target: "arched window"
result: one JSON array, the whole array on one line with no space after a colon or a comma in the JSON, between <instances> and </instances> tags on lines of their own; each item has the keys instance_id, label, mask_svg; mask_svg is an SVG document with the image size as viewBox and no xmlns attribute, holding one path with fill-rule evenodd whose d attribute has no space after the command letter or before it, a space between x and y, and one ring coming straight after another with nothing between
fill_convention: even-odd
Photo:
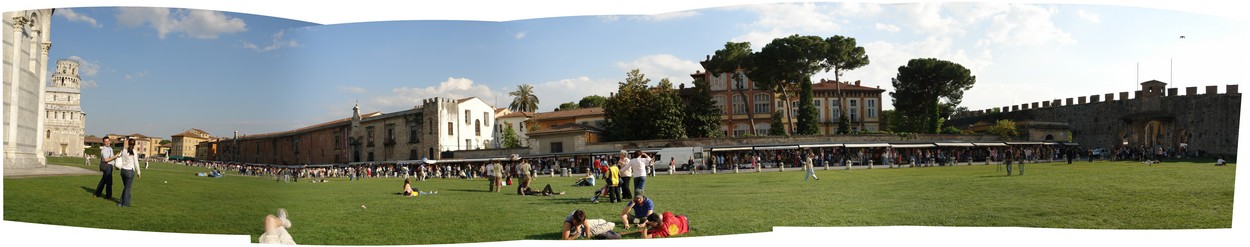
<instances>
[{"instance_id":1,"label":"arched window","mask_svg":"<svg viewBox=\"0 0 1250 247\"><path fill-rule=\"evenodd\" d=\"M481 136L481 120L476 120L474 121L475 127L475 132L476 136Z\"/></svg>"},{"instance_id":2,"label":"arched window","mask_svg":"<svg viewBox=\"0 0 1250 247\"><path fill-rule=\"evenodd\" d=\"M46 130L46 138L51 138L51 130Z\"/></svg>"}]
</instances>

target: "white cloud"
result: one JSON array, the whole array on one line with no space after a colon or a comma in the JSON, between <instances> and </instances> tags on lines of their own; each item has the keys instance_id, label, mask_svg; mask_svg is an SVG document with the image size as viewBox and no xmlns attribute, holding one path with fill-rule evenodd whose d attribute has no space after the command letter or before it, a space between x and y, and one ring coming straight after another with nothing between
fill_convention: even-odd
<instances>
[{"instance_id":1,"label":"white cloud","mask_svg":"<svg viewBox=\"0 0 1250 247\"><path fill-rule=\"evenodd\" d=\"M920 3L900 5L903 17L902 18L912 26L910 29L915 30L916 33L924 33L945 36L964 33L963 29L959 29L956 20L942 15L942 3L927 2Z\"/></svg>"},{"instance_id":2,"label":"white cloud","mask_svg":"<svg viewBox=\"0 0 1250 247\"><path fill-rule=\"evenodd\" d=\"M539 99L540 103L538 108L540 112L550 111L556 108L559 104L569 102L579 102L584 96L597 95L607 97L618 89L617 81L606 79L600 79L596 80L583 76L581 77L565 79L534 84L534 93ZM500 107L505 107L511 102L512 98L505 93L500 96ZM647 77L652 79L653 85L660 80L649 76ZM506 89L509 91L515 90L515 86ZM620 78L624 79L624 73L622 73Z\"/></svg>"},{"instance_id":3,"label":"white cloud","mask_svg":"<svg viewBox=\"0 0 1250 247\"><path fill-rule=\"evenodd\" d=\"M147 76L151 74L150 73L146 71L142 71L134 74L125 74L124 77L125 80L132 80L142 78Z\"/></svg>"},{"instance_id":4,"label":"white cloud","mask_svg":"<svg viewBox=\"0 0 1250 247\"><path fill-rule=\"evenodd\" d=\"M117 19L119 24L129 27L133 27L146 24L157 31L159 37L163 40L168 33L181 33L192 38L201 39L216 39L222 34L242 32L247 30L246 24L242 19L229 17L218 11L198 10L180 10L174 11L167 8L144 8L124 7L118 9Z\"/></svg>"},{"instance_id":5,"label":"white cloud","mask_svg":"<svg viewBox=\"0 0 1250 247\"><path fill-rule=\"evenodd\" d=\"M1058 28L1051 20L1054 10L1028 5L1012 5L1009 11L994 15L984 38L978 41L978 45L1001 44L1012 46L1040 46L1052 43L1060 45L1072 44L1076 42L1070 34Z\"/></svg>"},{"instance_id":6,"label":"white cloud","mask_svg":"<svg viewBox=\"0 0 1250 247\"><path fill-rule=\"evenodd\" d=\"M704 68L696 62L688 60L683 60L673 55L667 54L656 54L642 57L633 61L616 63L617 67L623 69L624 72L634 69L638 69L654 82L658 82L661 78L669 78L674 85L691 82L692 78L688 75Z\"/></svg>"},{"instance_id":7,"label":"white cloud","mask_svg":"<svg viewBox=\"0 0 1250 247\"><path fill-rule=\"evenodd\" d=\"M360 87L340 86L339 85L338 90L338 91L343 93L360 94L366 93L368 91L365 89Z\"/></svg>"},{"instance_id":8,"label":"white cloud","mask_svg":"<svg viewBox=\"0 0 1250 247\"><path fill-rule=\"evenodd\" d=\"M81 83L80 87L83 88L94 88L98 87L98 83L94 80L82 80Z\"/></svg>"},{"instance_id":9,"label":"white cloud","mask_svg":"<svg viewBox=\"0 0 1250 247\"><path fill-rule=\"evenodd\" d=\"M256 45L247 41L243 41L243 46L246 48L255 50L259 52L265 52L274 50L286 47L299 47L299 43L292 39L288 39L284 40L284 31L281 30L271 36L272 40L271 44L263 48Z\"/></svg>"},{"instance_id":10,"label":"white cloud","mask_svg":"<svg viewBox=\"0 0 1250 247\"><path fill-rule=\"evenodd\" d=\"M1078 16L1082 19L1083 19L1092 23L1100 23L1100 16L1099 14L1090 12L1082 9L1077 11Z\"/></svg>"},{"instance_id":11,"label":"white cloud","mask_svg":"<svg viewBox=\"0 0 1250 247\"><path fill-rule=\"evenodd\" d=\"M95 19L89 16L82 14L76 13L73 9L69 8L63 9L57 9L54 15L64 17L68 20L72 22L81 22L86 23L93 27L98 28L103 26Z\"/></svg>"},{"instance_id":12,"label":"white cloud","mask_svg":"<svg viewBox=\"0 0 1250 247\"><path fill-rule=\"evenodd\" d=\"M680 12L675 12L652 15L602 15L597 17L604 22L615 22L623 19L631 21L639 21L654 22L674 20L682 19L697 16L700 14L695 11L678 11Z\"/></svg>"},{"instance_id":13,"label":"white cloud","mask_svg":"<svg viewBox=\"0 0 1250 247\"><path fill-rule=\"evenodd\" d=\"M514 33L514 38L518 40L525 38L527 34L527 32L519 32L515 34Z\"/></svg>"},{"instance_id":14,"label":"white cloud","mask_svg":"<svg viewBox=\"0 0 1250 247\"><path fill-rule=\"evenodd\" d=\"M66 59L72 60L78 62L79 71L80 76L96 76L99 71L101 66L97 63L91 62L87 60L75 55L76 56L71 56Z\"/></svg>"},{"instance_id":15,"label":"white cloud","mask_svg":"<svg viewBox=\"0 0 1250 247\"><path fill-rule=\"evenodd\" d=\"M836 18L837 9L830 5L817 4L811 3L797 3L793 4L775 4L755 5L746 7L759 15L759 19L748 25L757 29L762 29L785 30L789 32L827 32L840 30L840 26Z\"/></svg>"},{"instance_id":16,"label":"white cloud","mask_svg":"<svg viewBox=\"0 0 1250 247\"><path fill-rule=\"evenodd\" d=\"M894 33L896 33L900 31L899 27L894 25L881 23L875 23L875 26L874 24L876 30Z\"/></svg>"},{"instance_id":17,"label":"white cloud","mask_svg":"<svg viewBox=\"0 0 1250 247\"><path fill-rule=\"evenodd\" d=\"M892 91L891 80L896 76L898 67L906 65L909 60L919 58L934 58L958 63L968 69L975 75L982 73L993 63L991 50L982 48L974 54L956 47L954 41L948 37L929 37L924 40L901 44L879 41L861 44L870 55L871 63L858 69L844 72L840 80L847 81L861 80L864 86L877 87ZM823 78L834 79L832 72L817 74L815 79ZM888 99L888 94L882 96Z\"/></svg>"},{"instance_id":18,"label":"white cloud","mask_svg":"<svg viewBox=\"0 0 1250 247\"><path fill-rule=\"evenodd\" d=\"M498 94L485 85L476 84L471 79L463 78L448 78L446 81L440 82L438 86L420 88L414 87L405 87L393 88L390 95L375 98L370 102L381 107L389 107L398 106L409 107L420 105L422 100L430 98L437 97L457 99L471 97L477 97L489 103L493 102L494 97Z\"/></svg>"}]
</instances>

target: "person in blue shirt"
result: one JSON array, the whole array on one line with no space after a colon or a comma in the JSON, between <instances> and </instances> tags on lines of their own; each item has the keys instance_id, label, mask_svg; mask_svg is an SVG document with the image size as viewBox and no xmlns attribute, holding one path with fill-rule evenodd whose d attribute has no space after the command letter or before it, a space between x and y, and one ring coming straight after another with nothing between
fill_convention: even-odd
<instances>
[{"instance_id":1,"label":"person in blue shirt","mask_svg":"<svg viewBox=\"0 0 1250 247\"><path fill-rule=\"evenodd\" d=\"M625 228L627 229L631 228L631 223L636 224L641 226L645 223L648 216L654 213L654 205L651 200L642 195L636 195L621 212L621 218ZM631 209L633 210L633 214L628 214Z\"/></svg>"}]
</instances>

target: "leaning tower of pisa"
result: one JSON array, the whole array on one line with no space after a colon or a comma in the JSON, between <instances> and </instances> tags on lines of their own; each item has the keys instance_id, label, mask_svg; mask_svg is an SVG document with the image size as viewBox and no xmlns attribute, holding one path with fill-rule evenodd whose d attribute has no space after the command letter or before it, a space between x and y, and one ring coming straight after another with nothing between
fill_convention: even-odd
<instances>
[{"instance_id":1,"label":"leaning tower of pisa","mask_svg":"<svg viewBox=\"0 0 1250 247\"><path fill-rule=\"evenodd\" d=\"M43 149L45 153L52 155L73 156L83 156L84 148L85 113L81 109L81 80L79 74L79 63L73 60L61 59L56 62L56 69L51 79L51 85L48 85L45 100L46 107Z\"/></svg>"}]
</instances>

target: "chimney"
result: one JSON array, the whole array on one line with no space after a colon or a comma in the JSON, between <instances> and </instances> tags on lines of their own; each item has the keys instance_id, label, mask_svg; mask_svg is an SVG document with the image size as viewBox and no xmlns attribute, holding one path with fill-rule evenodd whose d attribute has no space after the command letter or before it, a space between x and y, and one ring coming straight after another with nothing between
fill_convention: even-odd
<instances>
[{"instance_id":1,"label":"chimney","mask_svg":"<svg viewBox=\"0 0 1250 247\"><path fill-rule=\"evenodd\" d=\"M860 80L856 80L855 83L856 86L860 86Z\"/></svg>"}]
</instances>

